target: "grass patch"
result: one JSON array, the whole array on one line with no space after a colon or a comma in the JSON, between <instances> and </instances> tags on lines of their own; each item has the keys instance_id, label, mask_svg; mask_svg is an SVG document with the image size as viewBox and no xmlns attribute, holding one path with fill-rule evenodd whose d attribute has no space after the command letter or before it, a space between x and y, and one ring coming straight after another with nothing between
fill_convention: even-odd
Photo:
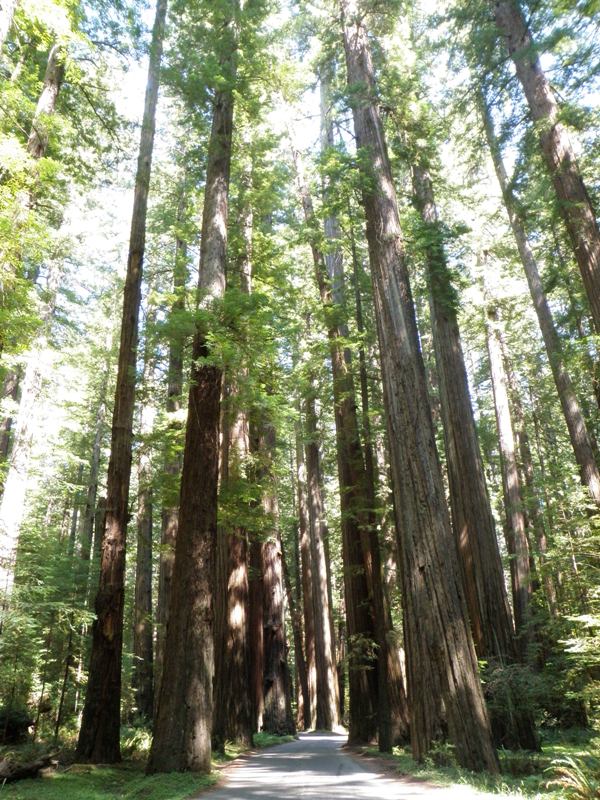
<instances>
[{"instance_id":1,"label":"grass patch","mask_svg":"<svg viewBox=\"0 0 600 800\"><path fill-rule=\"evenodd\" d=\"M253 743L256 748L265 748L294 741L295 741L297 737L293 735L278 735L265 732L258 732L253 735Z\"/></svg>"},{"instance_id":2,"label":"grass patch","mask_svg":"<svg viewBox=\"0 0 600 800\"><path fill-rule=\"evenodd\" d=\"M480 792L494 794L505 794L537 800L564 800L572 795L565 791L564 785L553 784L553 779L560 775L560 759L574 759L585 768L593 769L595 760L592 753L600 748L600 734L592 731L566 731L559 734L547 734L542 743L543 753L504 751L499 752L501 775L495 776L485 773L473 773L456 765L451 746L441 746L433 750L422 765L414 761L408 749L395 748L393 754L386 756L379 753L376 748L367 748L365 752L391 761L399 774L425 781L441 786L468 786Z\"/></svg>"},{"instance_id":3,"label":"grass patch","mask_svg":"<svg viewBox=\"0 0 600 800\"><path fill-rule=\"evenodd\" d=\"M126 763L118 766L110 766L74 765L66 771L58 771L45 777L8 784L0 789L0 797L4 800L93 800L183 800L203 789L214 785L218 778L217 774L205 776L191 773L174 773L146 776L141 765Z\"/></svg>"},{"instance_id":4,"label":"grass patch","mask_svg":"<svg viewBox=\"0 0 600 800\"><path fill-rule=\"evenodd\" d=\"M209 776L191 773L177 773L145 775L144 768L151 739L150 734L145 729L123 728L122 751L126 760L120 765L106 766L74 764L67 768L47 773L44 777L19 781L0 788L0 800L184 800L215 784L219 778L218 768L240 756L245 750L235 743L227 742L224 754L213 753L213 762L216 770ZM20 761L26 761L47 751L47 747L40 745L23 745L12 749L0 748L0 757L9 755ZM281 736L265 733L259 733L254 735L254 747L263 748L295 740L294 736Z\"/></svg>"}]
</instances>

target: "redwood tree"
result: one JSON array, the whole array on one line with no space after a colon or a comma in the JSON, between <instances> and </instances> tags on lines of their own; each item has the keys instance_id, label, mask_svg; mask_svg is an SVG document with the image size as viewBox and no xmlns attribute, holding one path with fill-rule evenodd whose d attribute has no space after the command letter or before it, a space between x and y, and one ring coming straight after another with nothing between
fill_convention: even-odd
<instances>
[{"instance_id":1,"label":"redwood tree","mask_svg":"<svg viewBox=\"0 0 600 800\"><path fill-rule=\"evenodd\" d=\"M96 619L93 626L93 638L86 698L77 747L77 759L111 764L120 760L120 716L125 556L126 535L129 512L129 493L132 453L132 428L135 396L138 325L146 231L146 218L155 129L156 112L167 0L158 0L152 36L141 136L136 177L128 261L123 300L123 309L108 472L107 495L99 589L95 601Z\"/></svg>"},{"instance_id":2,"label":"redwood tree","mask_svg":"<svg viewBox=\"0 0 600 800\"><path fill-rule=\"evenodd\" d=\"M212 621L212 592L216 540L218 475L222 369L212 359L207 331L199 322L194 338L179 510L179 518L161 684L155 722L155 731L147 769L149 773L188 770L208 772L211 767L212 695L214 663ZM224 13L217 13L218 47L223 84L215 93L206 174L199 270L199 295L203 303L214 306L224 295L226 283L228 204L233 124L234 89L237 67L236 42L239 23L239 2L232 0Z\"/></svg>"},{"instance_id":3,"label":"redwood tree","mask_svg":"<svg viewBox=\"0 0 600 800\"><path fill-rule=\"evenodd\" d=\"M539 134L540 147L554 188L560 212L563 218L580 271L589 303L596 332L600 334L600 230L595 209L579 169L574 149L567 131L560 117L560 110L556 95L542 67L520 0L490 0L498 30L504 39L527 101L533 121Z\"/></svg>"},{"instance_id":4,"label":"redwood tree","mask_svg":"<svg viewBox=\"0 0 600 800\"><path fill-rule=\"evenodd\" d=\"M396 503L402 521L399 537L408 664L408 684L411 712L411 738L414 756L421 760L431 745L431 705L440 690L446 711L450 733L460 763L472 769L498 772L498 763L493 744L462 592L458 556L447 509L406 262L404 255L396 195L379 108L367 30L356 0L340 0L350 102L363 177L363 196L381 356L385 407Z\"/></svg>"}]
</instances>

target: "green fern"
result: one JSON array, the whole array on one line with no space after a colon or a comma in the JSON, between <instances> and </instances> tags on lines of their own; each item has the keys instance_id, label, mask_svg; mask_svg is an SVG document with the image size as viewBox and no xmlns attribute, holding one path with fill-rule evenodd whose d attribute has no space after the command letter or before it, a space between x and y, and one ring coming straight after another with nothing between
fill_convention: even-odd
<instances>
[{"instance_id":1,"label":"green fern","mask_svg":"<svg viewBox=\"0 0 600 800\"><path fill-rule=\"evenodd\" d=\"M554 761L549 769L555 773L555 777L546 784L550 787L555 786L564 788L572 800L600 800L600 762L596 759L585 760L566 757Z\"/></svg>"}]
</instances>

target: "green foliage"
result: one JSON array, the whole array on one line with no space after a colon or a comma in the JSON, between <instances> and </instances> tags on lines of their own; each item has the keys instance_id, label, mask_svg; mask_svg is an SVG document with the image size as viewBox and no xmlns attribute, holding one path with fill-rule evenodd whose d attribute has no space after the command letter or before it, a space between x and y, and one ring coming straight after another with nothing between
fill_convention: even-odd
<instances>
[{"instance_id":1,"label":"green foliage","mask_svg":"<svg viewBox=\"0 0 600 800\"><path fill-rule=\"evenodd\" d=\"M273 734L262 731L254 734L253 737L253 745L258 748L265 748L274 746L280 744L284 744L295 740L297 738L292 735L281 735Z\"/></svg>"},{"instance_id":2,"label":"green foliage","mask_svg":"<svg viewBox=\"0 0 600 800\"><path fill-rule=\"evenodd\" d=\"M146 776L141 767L128 764L118 767L86 766L75 765L70 768L53 773L44 778L32 780L26 780L6 785L2 790L5 797L17 800L61 800L66 797L72 800L183 800L193 794L214 785L217 779L215 775L201 776L188 773L175 773Z\"/></svg>"},{"instance_id":3,"label":"green foliage","mask_svg":"<svg viewBox=\"0 0 600 800\"><path fill-rule=\"evenodd\" d=\"M559 786L567 790L567 796L573 800L598 800L600 796L600 758L584 760L567 757L568 758L557 759L552 762L551 771L557 776L548 782L548 786Z\"/></svg>"}]
</instances>

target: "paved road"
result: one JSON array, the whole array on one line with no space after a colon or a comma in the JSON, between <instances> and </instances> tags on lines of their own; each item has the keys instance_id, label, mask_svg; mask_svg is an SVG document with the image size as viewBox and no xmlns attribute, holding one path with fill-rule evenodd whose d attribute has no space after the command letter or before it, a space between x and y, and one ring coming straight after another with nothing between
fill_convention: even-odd
<instances>
[{"instance_id":1,"label":"paved road","mask_svg":"<svg viewBox=\"0 0 600 800\"><path fill-rule=\"evenodd\" d=\"M260 752L244 760L226 771L225 784L201 796L207 800L362 800L369 798L384 800L463 800L472 797L483 798L464 786L449 788L431 788L425 784L404 779L391 778L368 769L341 749L346 740L345 736L326 733L300 734L299 740Z\"/></svg>"}]
</instances>

